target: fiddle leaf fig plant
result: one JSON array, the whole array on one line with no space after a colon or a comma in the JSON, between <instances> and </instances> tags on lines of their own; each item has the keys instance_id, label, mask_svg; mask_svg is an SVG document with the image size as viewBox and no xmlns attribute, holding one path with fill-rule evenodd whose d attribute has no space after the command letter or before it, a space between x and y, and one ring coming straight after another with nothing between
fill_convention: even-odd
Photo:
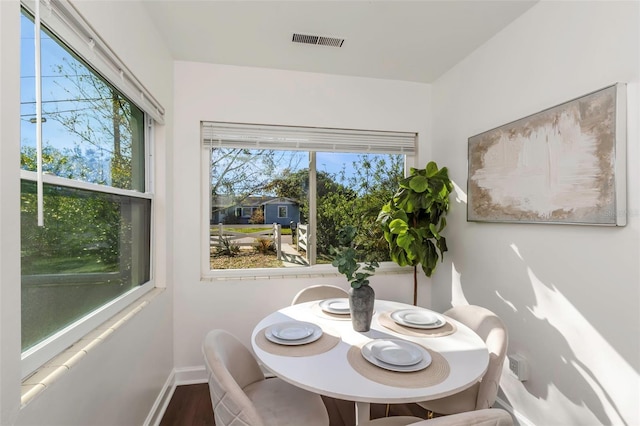
<instances>
[{"instance_id":1,"label":"fiddle leaf fig plant","mask_svg":"<svg viewBox=\"0 0 640 426\"><path fill-rule=\"evenodd\" d=\"M449 196L454 187L448 176L448 171L446 167L439 169L435 162L429 162L425 169L410 168L410 175L399 182L399 188L391 200L383 206L379 214L378 218L389 246L391 260L402 266L414 266L414 306L417 302L417 266L421 266L425 274L430 277L436 269L438 260L442 259L447 249L446 238L440 234L446 226L446 215L449 209Z\"/></svg>"},{"instance_id":2,"label":"fiddle leaf fig plant","mask_svg":"<svg viewBox=\"0 0 640 426\"><path fill-rule=\"evenodd\" d=\"M334 257L332 264L342 274L346 277L352 288L356 289L369 284L369 277L375 274L375 270L379 265L377 261L366 262L362 264L358 263L356 248L354 244L354 240L357 233L357 228L349 225L339 230L338 235L339 247L331 247L330 250Z\"/></svg>"}]
</instances>

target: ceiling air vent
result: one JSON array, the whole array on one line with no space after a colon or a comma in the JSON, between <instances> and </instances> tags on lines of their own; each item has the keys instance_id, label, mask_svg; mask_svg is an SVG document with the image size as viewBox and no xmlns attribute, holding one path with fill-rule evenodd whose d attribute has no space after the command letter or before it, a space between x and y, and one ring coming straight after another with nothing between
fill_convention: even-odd
<instances>
[{"instance_id":1,"label":"ceiling air vent","mask_svg":"<svg viewBox=\"0 0 640 426\"><path fill-rule=\"evenodd\" d=\"M335 47L341 47L344 42L344 39L339 38L319 36L313 35L309 35L294 33L293 35L292 42L319 45Z\"/></svg>"}]
</instances>

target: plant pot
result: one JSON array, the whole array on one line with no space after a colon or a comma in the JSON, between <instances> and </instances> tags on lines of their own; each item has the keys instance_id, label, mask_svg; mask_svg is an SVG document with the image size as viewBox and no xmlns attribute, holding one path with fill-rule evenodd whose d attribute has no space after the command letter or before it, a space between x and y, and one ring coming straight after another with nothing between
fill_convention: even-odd
<instances>
[{"instance_id":1,"label":"plant pot","mask_svg":"<svg viewBox=\"0 0 640 426\"><path fill-rule=\"evenodd\" d=\"M375 294L374 290L368 285L364 285L358 288L350 288L349 293L349 297L350 311L353 329L359 332L366 332L370 330L371 322L374 308Z\"/></svg>"}]
</instances>

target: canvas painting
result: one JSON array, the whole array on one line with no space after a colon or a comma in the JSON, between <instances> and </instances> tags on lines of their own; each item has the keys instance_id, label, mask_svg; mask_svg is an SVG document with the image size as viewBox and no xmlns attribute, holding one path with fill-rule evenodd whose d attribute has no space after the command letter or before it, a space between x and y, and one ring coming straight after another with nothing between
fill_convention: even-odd
<instances>
[{"instance_id":1,"label":"canvas painting","mask_svg":"<svg viewBox=\"0 0 640 426\"><path fill-rule=\"evenodd\" d=\"M467 219L471 221L583 224L622 226L626 224L626 100L624 84L616 84L469 138L468 203Z\"/></svg>"}]
</instances>

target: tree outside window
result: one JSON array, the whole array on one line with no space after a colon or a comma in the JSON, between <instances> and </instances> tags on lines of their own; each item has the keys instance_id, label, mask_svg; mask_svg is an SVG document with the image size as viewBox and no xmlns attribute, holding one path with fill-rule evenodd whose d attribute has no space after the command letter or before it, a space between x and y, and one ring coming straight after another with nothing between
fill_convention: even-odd
<instances>
[{"instance_id":1,"label":"tree outside window","mask_svg":"<svg viewBox=\"0 0 640 426\"><path fill-rule=\"evenodd\" d=\"M388 246L376 221L380 209L394 194L399 180L404 176L405 155L396 154L380 154L316 152L315 170L310 167L309 152L295 151L214 147L210 149L211 167L210 182L212 205L218 200L228 198L237 204L252 197L277 197L293 200L294 204L290 206L277 205L270 217L287 218L292 208L298 209L302 226L307 225L311 216L315 217L317 230L315 251L317 263L330 263L330 247L338 244L337 231L348 224L354 226L359 230L355 242L361 247L362 261L389 261ZM309 177L315 173L315 202L311 203L309 197L311 181ZM268 209L264 210L265 221L270 222ZM218 232L213 226L211 233ZM307 255L301 251L301 256Z\"/></svg>"}]
</instances>

